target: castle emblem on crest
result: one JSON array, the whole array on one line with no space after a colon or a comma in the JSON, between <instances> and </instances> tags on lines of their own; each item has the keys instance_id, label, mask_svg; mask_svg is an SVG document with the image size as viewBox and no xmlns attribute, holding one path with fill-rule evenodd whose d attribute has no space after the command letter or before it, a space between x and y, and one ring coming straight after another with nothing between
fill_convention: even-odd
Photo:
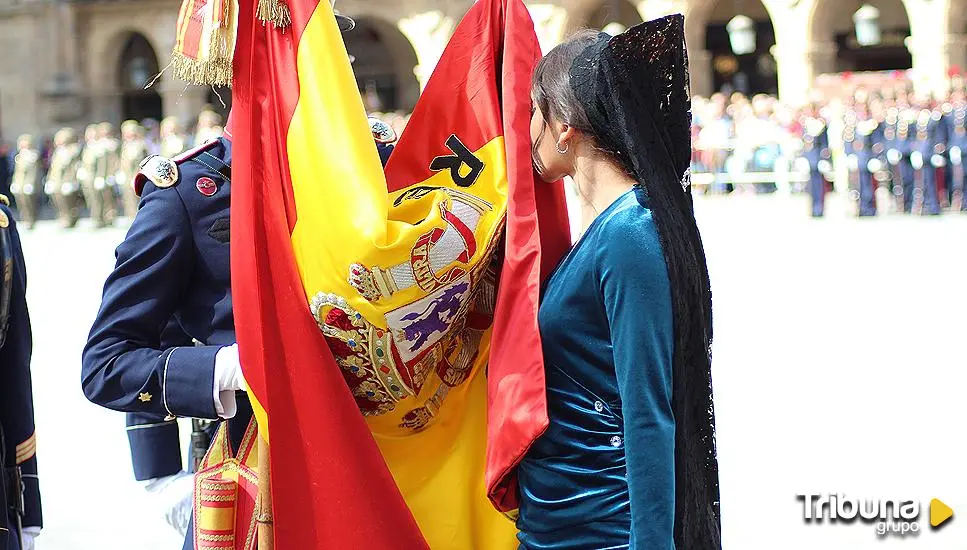
<instances>
[{"instance_id":1,"label":"castle emblem on crest","mask_svg":"<svg viewBox=\"0 0 967 550\"><path fill-rule=\"evenodd\" d=\"M491 204L465 192L441 188L450 199L439 204L440 216L447 224L445 228L434 227L419 237L411 248L409 261L386 269L378 266L368 267L357 262L349 267L348 283L367 300L373 302L390 297L398 291L417 285L426 292L432 292L466 274L466 270L458 265L450 267L454 264L468 264L478 251L474 233L483 215L493 208Z\"/></svg>"}]
</instances>

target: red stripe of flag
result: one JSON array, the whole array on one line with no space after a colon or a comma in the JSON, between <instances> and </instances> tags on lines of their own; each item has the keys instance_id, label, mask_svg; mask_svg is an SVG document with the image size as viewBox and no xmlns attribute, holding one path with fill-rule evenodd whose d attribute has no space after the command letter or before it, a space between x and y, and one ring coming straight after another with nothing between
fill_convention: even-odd
<instances>
[{"instance_id":1,"label":"red stripe of flag","mask_svg":"<svg viewBox=\"0 0 967 550\"><path fill-rule=\"evenodd\" d=\"M284 549L363 548L378 550L418 549L427 547L383 460L369 430L310 312L292 249L290 232L295 223L295 209L286 151L286 134L299 96L296 51L317 2L310 0L290 0L291 27L282 31L255 20L255 0L245 0L240 4L233 87L234 118L232 223L232 282L237 334L248 383L270 414L270 447L276 547Z\"/></svg>"}]
</instances>

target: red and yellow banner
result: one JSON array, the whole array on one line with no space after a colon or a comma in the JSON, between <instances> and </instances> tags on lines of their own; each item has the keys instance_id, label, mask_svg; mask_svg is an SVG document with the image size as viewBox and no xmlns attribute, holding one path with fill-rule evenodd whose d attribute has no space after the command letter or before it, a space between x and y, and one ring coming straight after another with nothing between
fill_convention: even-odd
<instances>
[{"instance_id":1,"label":"red and yellow banner","mask_svg":"<svg viewBox=\"0 0 967 550\"><path fill-rule=\"evenodd\" d=\"M279 548L493 549L516 548L515 527L491 502L503 509L514 507L513 467L547 422L536 310L540 281L567 246L567 223L561 185L536 185L529 152L530 74L541 53L528 12L520 0L478 0L455 31L383 175L350 63L329 2L289 1L292 25L285 32L261 25L252 5L241 5L233 96L234 110L232 264L235 313L242 362L262 432L269 434L276 541Z\"/></svg>"}]
</instances>

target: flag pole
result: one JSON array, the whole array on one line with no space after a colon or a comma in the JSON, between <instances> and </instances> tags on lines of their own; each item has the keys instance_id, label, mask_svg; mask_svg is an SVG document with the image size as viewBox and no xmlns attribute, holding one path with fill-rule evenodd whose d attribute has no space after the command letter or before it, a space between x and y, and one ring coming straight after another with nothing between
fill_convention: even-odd
<instances>
[{"instance_id":1,"label":"flag pole","mask_svg":"<svg viewBox=\"0 0 967 550\"><path fill-rule=\"evenodd\" d=\"M258 441L258 498L259 506L257 519L258 527L258 550L274 550L274 539L273 512L271 486L269 446L261 430L259 430Z\"/></svg>"}]
</instances>

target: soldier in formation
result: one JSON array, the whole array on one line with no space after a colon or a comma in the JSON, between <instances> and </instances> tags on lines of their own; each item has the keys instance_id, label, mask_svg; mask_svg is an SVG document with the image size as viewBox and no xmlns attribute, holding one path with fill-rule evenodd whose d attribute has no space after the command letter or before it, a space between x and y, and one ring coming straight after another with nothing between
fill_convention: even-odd
<instances>
[{"instance_id":1,"label":"soldier in formation","mask_svg":"<svg viewBox=\"0 0 967 550\"><path fill-rule=\"evenodd\" d=\"M843 114L842 152L838 162L844 162L849 184L849 196L858 216L873 216L885 209L895 212L917 215L938 215L946 211L967 212L967 202L964 195L967 182L964 165L967 148L967 97L962 89L954 89L943 101L919 97L903 89L874 94L859 90ZM821 213L822 209L818 185L823 144L829 144L827 119L816 116L814 106L802 111L802 154L810 163L810 192L813 216Z\"/></svg>"},{"instance_id":2,"label":"soldier in formation","mask_svg":"<svg viewBox=\"0 0 967 550\"><path fill-rule=\"evenodd\" d=\"M33 136L23 135L18 139L11 188L20 218L25 228L33 228L43 206L42 189L54 208L62 227L71 228L76 225L85 206L95 228L107 227L114 223L119 212L132 221L140 204L132 183L143 161L148 157L163 151L174 157L190 146L199 146L217 139L222 135L221 117L207 107L199 116L193 141L183 132L177 119L168 116L160 125L152 119L145 119L142 123L132 120L124 121L119 137L111 123L91 124L85 128L83 142L78 141L74 128L62 128L55 133L48 158Z\"/></svg>"},{"instance_id":3,"label":"soldier in formation","mask_svg":"<svg viewBox=\"0 0 967 550\"><path fill-rule=\"evenodd\" d=\"M73 228L79 219L80 207L79 187L77 178L79 165L81 161L81 147L77 140L76 134L72 128L63 128L55 134L50 162L50 166L45 184L45 191L56 208L59 221L64 228Z\"/></svg>"},{"instance_id":4,"label":"soldier in formation","mask_svg":"<svg viewBox=\"0 0 967 550\"><path fill-rule=\"evenodd\" d=\"M25 134L19 137L17 141L17 151L14 158L14 171L11 186L11 191L14 195L21 219L26 228L32 229L36 222L40 185L43 166L41 153L37 148L33 136Z\"/></svg>"}]
</instances>

